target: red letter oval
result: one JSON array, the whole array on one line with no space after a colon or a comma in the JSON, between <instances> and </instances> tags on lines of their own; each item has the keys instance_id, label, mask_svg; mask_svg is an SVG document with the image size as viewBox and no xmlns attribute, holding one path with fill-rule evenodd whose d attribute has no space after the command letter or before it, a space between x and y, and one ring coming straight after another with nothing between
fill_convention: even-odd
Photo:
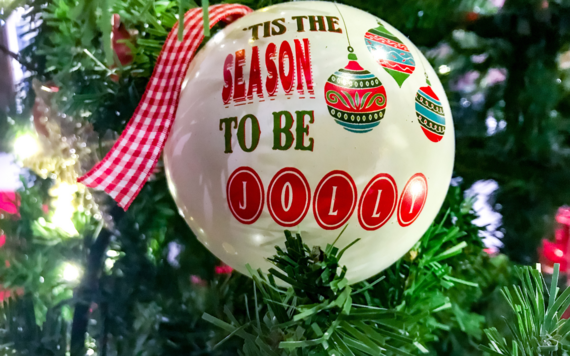
<instances>
[{"instance_id":1,"label":"red letter oval","mask_svg":"<svg viewBox=\"0 0 570 356\"><path fill-rule=\"evenodd\" d=\"M358 214L359 222L362 228L366 230L371 231L378 229L388 222L395 210L397 203L397 187L393 177L388 174L382 173L372 178L362 192L359 204Z\"/></svg>"},{"instance_id":2,"label":"red letter oval","mask_svg":"<svg viewBox=\"0 0 570 356\"><path fill-rule=\"evenodd\" d=\"M296 168L289 167L281 170L273 177L268 188L267 197L268 210L275 222L284 227L292 227L297 225L303 220L307 213L310 205L311 193L309 185L304 175Z\"/></svg>"},{"instance_id":3,"label":"red letter oval","mask_svg":"<svg viewBox=\"0 0 570 356\"><path fill-rule=\"evenodd\" d=\"M400 199L398 207L398 221L401 226L405 227L411 225L418 217L423 209L424 206L427 199L428 189L426 177L422 173L418 173L412 176L405 186Z\"/></svg>"},{"instance_id":4,"label":"red letter oval","mask_svg":"<svg viewBox=\"0 0 570 356\"><path fill-rule=\"evenodd\" d=\"M229 177L226 189L227 199L228 205L234 217L243 224L253 224L260 217L264 204L264 191L262 182L258 174L252 168L243 166L236 169Z\"/></svg>"},{"instance_id":5,"label":"red letter oval","mask_svg":"<svg viewBox=\"0 0 570 356\"><path fill-rule=\"evenodd\" d=\"M317 187L314 195L313 206L313 212L316 220L320 227L326 230L333 230L342 227L348 220L352 214L356 206L357 200L357 191L356 186L351 176L343 171L337 170L329 173L322 178Z\"/></svg>"}]
</instances>

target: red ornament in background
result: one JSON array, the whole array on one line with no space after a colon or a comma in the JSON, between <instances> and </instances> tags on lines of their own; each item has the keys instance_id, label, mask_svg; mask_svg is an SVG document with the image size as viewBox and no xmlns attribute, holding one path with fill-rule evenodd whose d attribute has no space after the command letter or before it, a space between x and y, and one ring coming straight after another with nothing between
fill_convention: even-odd
<instances>
[{"instance_id":1,"label":"red ornament in background","mask_svg":"<svg viewBox=\"0 0 570 356\"><path fill-rule=\"evenodd\" d=\"M124 25L120 20L120 15L114 13L112 20L112 45L113 49L122 65L126 65L129 64L133 61L133 57L131 53L131 49L129 47L125 42L120 40L131 40L131 35Z\"/></svg>"},{"instance_id":2,"label":"red ornament in background","mask_svg":"<svg viewBox=\"0 0 570 356\"><path fill-rule=\"evenodd\" d=\"M565 225L566 233L565 237L567 241L569 236L568 232L570 228L570 207L568 206L564 206L559 208L556 217L556 221L561 224Z\"/></svg>"},{"instance_id":3,"label":"red ornament in background","mask_svg":"<svg viewBox=\"0 0 570 356\"><path fill-rule=\"evenodd\" d=\"M0 192L0 214L3 214L5 212L10 214L17 213L17 208L13 201L15 201L15 193L11 192ZM4 245L6 241L6 236L0 232L0 248ZM0 291L0 301L3 300L2 293ZM10 197L13 193L13 199L10 200Z\"/></svg>"},{"instance_id":4,"label":"red ornament in background","mask_svg":"<svg viewBox=\"0 0 570 356\"><path fill-rule=\"evenodd\" d=\"M215 266L215 273L218 274L230 274L233 272L233 268L223 263L221 265L217 266Z\"/></svg>"},{"instance_id":5,"label":"red ornament in background","mask_svg":"<svg viewBox=\"0 0 570 356\"><path fill-rule=\"evenodd\" d=\"M555 217L556 224L554 236L556 241L550 241L547 239L542 239L542 245L539 249L539 261L541 264L543 272L552 273L554 266L556 263L560 264L560 272L566 273L568 269L569 248L570 249L569 243L570 233L570 207L564 206L559 208Z\"/></svg>"},{"instance_id":6,"label":"red ornament in background","mask_svg":"<svg viewBox=\"0 0 570 356\"><path fill-rule=\"evenodd\" d=\"M119 14L114 14L112 18L112 34L111 32L112 48L122 66L130 64L133 60L133 58L130 47L124 42L127 40L132 43L132 37L131 32L128 31L123 23L121 23ZM113 72L110 77L113 81L118 82L119 80L119 76ZM112 64L111 68L116 68L116 64ZM133 33L137 33L134 30Z\"/></svg>"},{"instance_id":7,"label":"red ornament in background","mask_svg":"<svg viewBox=\"0 0 570 356\"><path fill-rule=\"evenodd\" d=\"M465 21L469 23L474 22L479 19L480 15L478 13L474 12L467 12L465 16Z\"/></svg>"},{"instance_id":8,"label":"red ornament in background","mask_svg":"<svg viewBox=\"0 0 570 356\"><path fill-rule=\"evenodd\" d=\"M538 248L539 256L539 260L543 273L552 273L554 268L554 264L558 263L560 266L560 272L566 273L567 282L566 283L567 287L570 286L569 260L570 252L570 206L564 206L559 208L555 217L556 224L554 233L555 241L553 242L546 239L542 239L542 246ZM561 317L564 319L570 318L570 308L568 308Z\"/></svg>"},{"instance_id":9,"label":"red ornament in background","mask_svg":"<svg viewBox=\"0 0 570 356\"><path fill-rule=\"evenodd\" d=\"M558 243L543 239L542 242L542 246L539 250L539 261L541 264L543 272L552 273L554 266L556 263L560 264L560 272L566 272L567 270L566 246Z\"/></svg>"},{"instance_id":10,"label":"red ornament in background","mask_svg":"<svg viewBox=\"0 0 570 356\"><path fill-rule=\"evenodd\" d=\"M190 278L191 283L196 286L200 286L203 287L207 286L207 281L204 280L200 277L196 275L191 275Z\"/></svg>"},{"instance_id":11,"label":"red ornament in background","mask_svg":"<svg viewBox=\"0 0 570 356\"><path fill-rule=\"evenodd\" d=\"M222 262L219 266L215 266L215 273L218 275L228 275L232 274L233 270L233 268L227 265ZM204 287L208 285L208 282L200 277L200 276L195 275L191 275L190 278L191 283L195 286L197 286Z\"/></svg>"},{"instance_id":12,"label":"red ornament in background","mask_svg":"<svg viewBox=\"0 0 570 356\"><path fill-rule=\"evenodd\" d=\"M18 215L19 209L19 202L15 192L0 192L0 213L4 212L13 215Z\"/></svg>"},{"instance_id":13,"label":"red ornament in background","mask_svg":"<svg viewBox=\"0 0 570 356\"><path fill-rule=\"evenodd\" d=\"M12 295L21 296L24 294L24 290L21 288L19 288L14 291L6 290L0 290L0 302L5 301L3 300L9 299Z\"/></svg>"},{"instance_id":14,"label":"red ornament in background","mask_svg":"<svg viewBox=\"0 0 570 356\"><path fill-rule=\"evenodd\" d=\"M19 217L19 203L18 198L15 192L0 192L0 214L9 214L14 216ZM5 290L0 286L0 302L10 297L11 293L9 290ZM0 249L6 242L6 236L0 231ZM6 266L9 267L9 262L5 261ZM17 294L22 294L20 290Z\"/></svg>"}]
</instances>

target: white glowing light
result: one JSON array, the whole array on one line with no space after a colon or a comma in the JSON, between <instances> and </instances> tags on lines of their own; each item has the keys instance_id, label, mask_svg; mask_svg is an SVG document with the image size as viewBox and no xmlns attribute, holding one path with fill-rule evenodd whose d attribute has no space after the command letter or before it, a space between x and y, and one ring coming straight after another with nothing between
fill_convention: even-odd
<instances>
[{"instance_id":1,"label":"white glowing light","mask_svg":"<svg viewBox=\"0 0 570 356\"><path fill-rule=\"evenodd\" d=\"M253 236L254 239L257 244L261 244L262 243L264 239L263 235L257 234Z\"/></svg>"},{"instance_id":2,"label":"white glowing light","mask_svg":"<svg viewBox=\"0 0 570 356\"><path fill-rule=\"evenodd\" d=\"M34 156L40 150L39 144L37 138L30 134L25 134L17 137L14 143L14 151L17 156L21 159L25 159Z\"/></svg>"},{"instance_id":3,"label":"white glowing light","mask_svg":"<svg viewBox=\"0 0 570 356\"><path fill-rule=\"evenodd\" d=\"M58 186L53 188L51 192L55 196L55 200L53 203L54 208L55 208L53 216L51 218L51 223L68 234L71 235L77 235L78 233L72 221L72 218L75 211L75 207L73 203L77 189L77 185L75 185L64 183L60 183Z\"/></svg>"},{"instance_id":4,"label":"white glowing light","mask_svg":"<svg viewBox=\"0 0 570 356\"><path fill-rule=\"evenodd\" d=\"M106 254L107 254L108 257L115 258L119 256L119 252L118 252L114 250L108 250Z\"/></svg>"},{"instance_id":5,"label":"white glowing light","mask_svg":"<svg viewBox=\"0 0 570 356\"><path fill-rule=\"evenodd\" d=\"M188 83L188 79L186 78L183 82L181 88L181 90L184 90L186 87Z\"/></svg>"},{"instance_id":6,"label":"white glowing light","mask_svg":"<svg viewBox=\"0 0 570 356\"><path fill-rule=\"evenodd\" d=\"M451 70L451 68L447 65L441 65L438 70L439 70L440 75L441 74L446 74L450 72Z\"/></svg>"},{"instance_id":7,"label":"white glowing light","mask_svg":"<svg viewBox=\"0 0 570 356\"><path fill-rule=\"evenodd\" d=\"M106 254L108 258L105 261L105 266L107 270L111 270L113 268L116 261L120 254L118 251L112 250L108 250Z\"/></svg>"},{"instance_id":8,"label":"white glowing light","mask_svg":"<svg viewBox=\"0 0 570 356\"><path fill-rule=\"evenodd\" d=\"M423 184L422 180L418 179L413 182L411 188L412 195L417 197L419 195L423 192L424 188L424 184Z\"/></svg>"},{"instance_id":9,"label":"white glowing light","mask_svg":"<svg viewBox=\"0 0 570 356\"><path fill-rule=\"evenodd\" d=\"M387 59L388 57L388 52L382 48L376 48L373 52L373 56L376 60L381 59Z\"/></svg>"},{"instance_id":10,"label":"white glowing light","mask_svg":"<svg viewBox=\"0 0 570 356\"><path fill-rule=\"evenodd\" d=\"M216 44L220 44L225 37L225 36L224 32L218 32L212 39ZM220 46L223 47L223 46L224 45Z\"/></svg>"},{"instance_id":11,"label":"white glowing light","mask_svg":"<svg viewBox=\"0 0 570 356\"><path fill-rule=\"evenodd\" d=\"M82 272L80 268L73 264L69 263L65 263L62 274L63 279L68 282L76 282L80 279Z\"/></svg>"},{"instance_id":12,"label":"white glowing light","mask_svg":"<svg viewBox=\"0 0 570 356\"><path fill-rule=\"evenodd\" d=\"M47 92L57 92L60 90L56 87L50 87L42 85L40 89Z\"/></svg>"},{"instance_id":13,"label":"white glowing light","mask_svg":"<svg viewBox=\"0 0 570 356\"><path fill-rule=\"evenodd\" d=\"M105 266L107 270L111 270L113 268L116 261L113 259L109 258L105 260Z\"/></svg>"}]
</instances>

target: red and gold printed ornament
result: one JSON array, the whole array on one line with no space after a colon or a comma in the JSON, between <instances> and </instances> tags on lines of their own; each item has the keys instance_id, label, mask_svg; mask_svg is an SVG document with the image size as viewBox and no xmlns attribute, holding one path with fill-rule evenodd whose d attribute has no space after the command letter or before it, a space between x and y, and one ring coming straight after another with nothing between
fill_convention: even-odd
<instances>
[{"instance_id":1,"label":"red and gold printed ornament","mask_svg":"<svg viewBox=\"0 0 570 356\"><path fill-rule=\"evenodd\" d=\"M335 244L341 248L360 238L343 256L349 281L356 282L375 275L406 253L429 227L440 208L447 191L452 172L454 152L454 133L449 104L436 74L428 64L414 72L415 61L424 57L409 40L390 25L382 22L383 36L400 45L407 68L404 75L385 70L385 61L378 62L379 50L373 53L365 40L371 28L378 28L378 18L349 6L325 2L302 1L278 4L254 12L242 5L217 5L209 7L210 25L222 21L230 23L211 38L193 58L203 38L201 10L193 9L185 15L183 42L177 41L177 25L168 37L146 92L133 118L109 155L82 179L84 183L107 191L124 209L129 206L150 175L164 147L164 164L169 187L181 214L202 243L229 266L246 274L246 264L265 270L272 266L266 259L274 254L274 245L285 245L284 228L301 233L307 245L326 247L348 226ZM439 101L446 124L446 134L434 144L418 126L416 95L426 84L424 73L432 80L431 89Z\"/></svg>"},{"instance_id":2,"label":"red and gold printed ornament","mask_svg":"<svg viewBox=\"0 0 570 356\"><path fill-rule=\"evenodd\" d=\"M350 132L363 133L371 131L374 127L378 126L384 115L386 108L386 92L380 80L371 73L361 67L357 61L357 57L353 52L348 55L349 63L344 68L340 69L330 76L325 86L325 95L330 114L336 121L340 125ZM353 51L352 47L349 47L349 52Z\"/></svg>"},{"instance_id":3,"label":"red and gold printed ornament","mask_svg":"<svg viewBox=\"0 0 570 356\"><path fill-rule=\"evenodd\" d=\"M112 21L112 30L111 34L112 38L112 47L121 65L126 65L130 64L133 60L133 56L129 45L125 42L133 40L132 39L131 33L127 30L125 26L121 21L119 14L113 14Z\"/></svg>"}]
</instances>

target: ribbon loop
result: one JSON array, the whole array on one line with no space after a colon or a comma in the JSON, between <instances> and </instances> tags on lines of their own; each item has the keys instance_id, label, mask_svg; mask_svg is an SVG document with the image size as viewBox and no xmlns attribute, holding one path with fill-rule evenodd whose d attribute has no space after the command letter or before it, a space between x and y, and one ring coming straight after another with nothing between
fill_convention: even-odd
<instances>
[{"instance_id":1,"label":"ribbon loop","mask_svg":"<svg viewBox=\"0 0 570 356\"><path fill-rule=\"evenodd\" d=\"M184 18L184 30L183 41L177 41L178 22L172 29L166 40L142 99L128 124L118 140L103 160L96 165L86 174L77 180L89 187L105 191L126 211L150 176L161 154L176 114L182 83L194 54L204 38L202 8L188 10ZM249 7L237 4L222 4L209 7L210 28L220 21L230 22L251 12Z\"/></svg>"}]
</instances>

